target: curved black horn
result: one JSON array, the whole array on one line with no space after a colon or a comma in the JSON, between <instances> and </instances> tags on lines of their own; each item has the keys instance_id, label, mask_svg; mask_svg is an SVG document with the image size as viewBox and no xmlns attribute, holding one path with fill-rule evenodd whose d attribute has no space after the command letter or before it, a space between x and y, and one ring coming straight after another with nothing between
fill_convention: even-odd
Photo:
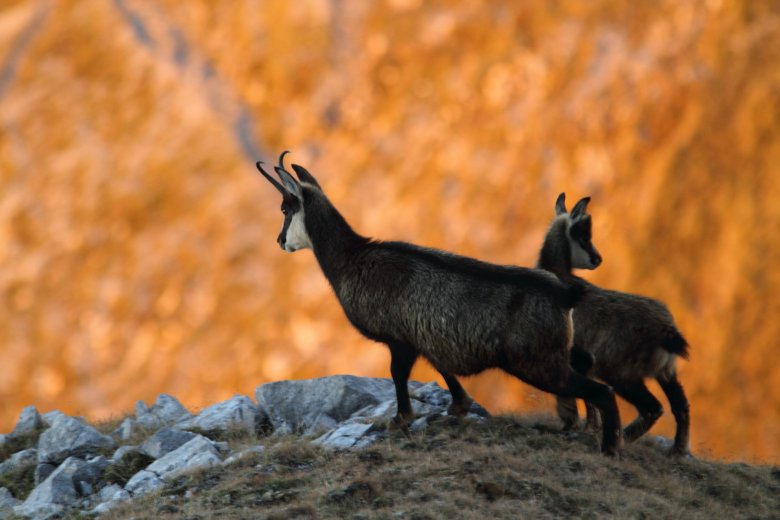
<instances>
[{"instance_id":1,"label":"curved black horn","mask_svg":"<svg viewBox=\"0 0 780 520\"><path fill-rule=\"evenodd\" d=\"M282 185L268 174L262 167L263 161L257 161L256 166L262 175L278 190L283 194L287 193L286 192Z\"/></svg>"},{"instance_id":2,"label":"curved black horn","mask_svg":"<svg viewBox=\"0 0 780 520\"><path fill-rule=\"evenodd\" d=\"M283 164L284 156L291 152L288 150L286 150L282 152L279 158L278 167L279 168L286 171Z\"/></svg>"}]
</instances>

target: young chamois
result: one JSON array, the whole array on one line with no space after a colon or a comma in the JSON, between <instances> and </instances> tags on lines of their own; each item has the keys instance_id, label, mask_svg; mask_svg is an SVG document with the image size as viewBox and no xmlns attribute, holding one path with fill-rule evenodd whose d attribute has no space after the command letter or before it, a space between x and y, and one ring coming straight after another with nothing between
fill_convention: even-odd
<instances>
[{"instance_id":1,"label":"young chamois","mask_svg":"<svg viewBox=\"0 0 780 520\"><path fill-rule=\"evenodd\" d=\"M614 394L608 387L582 376L570 367L571 309L582 294L582 285L561 283L555 276L542 270L494 265L436 250L405 243L371 240L356 233L325 195L316 179L303 166L292 165L299 182L283 166L284 151L275 169L282 183L272 178L257 162L257 168L282 195L283 226L276 242L288 253L310 247L350 321L365 337L388 345L391 356L390 369L397 396L397 422L404 425L414 418L407 383L413 364L422 355L442 374L453 396L452 413L466 413L471 401L455 377L480 373L487 368L499 368L540 389L561 396L585 399L600 409L603 419L602 452L615 455L622 442L619 415Z\"/></svg>"},{"instance_id":2,"label":"young chamois","mask_svg":"<svg viewBox=\"0 0 780 520\"><path fill-rule=\"evenodd\" d=\"M537 267L553 272L565 283L585 283L587 290L573 312L575 336L572 351L572 366L584 375L592 375L606 382L621 396L637 408L639 416L623 430L627 442L634 441L648 431L663 413L661 405L644 384L645 378L655 378L667 396L677 423L673 454L689 454L689 404L677 376L675 364L677 357L688 358L688 344L676 326L670 312L662 302L642 296L602 289L572 274L572 268L594 269L601 264L601 257L592 243L591 216L585 212L591 198L587 197L577 202L570 214L566 211L565 194L560 193L555 205L556 216L546 235ZM557 397L557 410L567 429L579 423L575 399ZM598 425L597 412L587 405L588 426Z\"/></svg>"}]
</instances>

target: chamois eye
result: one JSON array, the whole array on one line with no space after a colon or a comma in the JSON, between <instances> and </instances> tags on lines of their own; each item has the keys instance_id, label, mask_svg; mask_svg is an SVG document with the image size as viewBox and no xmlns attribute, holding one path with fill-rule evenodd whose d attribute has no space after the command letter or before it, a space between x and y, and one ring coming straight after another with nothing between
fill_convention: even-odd
<instances>
[{"instance_id":1,"label":"chamois eye","mask_svg":"<svg viewBox=\"0 0 780 520\"><path fill-rule=\"evenodd\" d=\"M288 212L287 208L283 207L282 206L281 210L284 216L285 214L285 217L288 213Z\"/></svg>"}]
</instances>

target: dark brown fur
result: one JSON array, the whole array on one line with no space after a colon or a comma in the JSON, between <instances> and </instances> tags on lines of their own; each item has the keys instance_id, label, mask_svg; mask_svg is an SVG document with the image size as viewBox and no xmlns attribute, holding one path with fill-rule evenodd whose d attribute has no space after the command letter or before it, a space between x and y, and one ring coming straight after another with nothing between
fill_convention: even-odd
<instances>
[{"instance_id":1,"label":"dark brown fur","mask_svg":"<svg viewBox=\"0 0 780 520\"><path fill-rule=\"evenodd\" d=\"M635 440L649 430L663 412L662 406L643 383L646 378L655 378L666 394L677 422L677 429L673 451L679 454L689 454L689 404L676 374L676 361L678 357L688 358L688 344L676 326L669 310L662 302L647 297L599 288L572 274L572 267L595 269L602 261L591 241L590 215L585 212L587 201L578 203L570 215L565 210L562 195L556 204L557 215L548 232L541 252L538 267L551 271L564 281L578 280L587 284L587 290L573 313L575 334L572 355L572 367L584 374L596 377L610 384L618 394L637 408L640 416L625 428L624 435L629 442ZM567 427L572 427L578 423L576 404L572 399L558 398L558 412ZM588 406L588 425L595 426L598 422L595 410ZM578 266L574 260L579 259L583 264Z\"/></svg>"}]
</instances>

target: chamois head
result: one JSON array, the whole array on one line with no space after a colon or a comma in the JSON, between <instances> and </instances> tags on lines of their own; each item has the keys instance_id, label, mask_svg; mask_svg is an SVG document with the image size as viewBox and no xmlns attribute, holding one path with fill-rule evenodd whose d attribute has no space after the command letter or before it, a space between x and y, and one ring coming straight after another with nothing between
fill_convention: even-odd
<instances>
[{"instance_id":1,"label":"chamois head","mask_svg":"<svg viewBox=\"0 0 780 520\"><path fill-rule=\"evenodd\" d=\"M566 234L569 244L571 267L576 268L593 270L601 264L602 258L592 243L592 231L591 216L585 212L590 201L590 197L581 198L575 205L571 213L567 212L565 204L565 193L561 193L558 197L555 204L555 209L557 217L564 216L567 220L567 227Z\"/></svg>"},{"instance_id":2,"label":"chamois head","mask_svg":"<svg viewBox=\"0 0 780 520\"><path fill-rule=\"evenodd\" d=\"M283 195L281 210L284 216L284 222L277 241L281 248L289 252L312 247L312 243L306 228L305 219L304 190L314 188L320 190L319 185L314 177L303 167L293 164L292 166L301 182L294 179L292 175L285 170L283 162L284 156L290 151L285 151L280 155L278 165L274 169L282 182L280 183L270 176L262 167L262 161L258 161L256 165L261 174Z\"/></svg>"}]
</instances>

